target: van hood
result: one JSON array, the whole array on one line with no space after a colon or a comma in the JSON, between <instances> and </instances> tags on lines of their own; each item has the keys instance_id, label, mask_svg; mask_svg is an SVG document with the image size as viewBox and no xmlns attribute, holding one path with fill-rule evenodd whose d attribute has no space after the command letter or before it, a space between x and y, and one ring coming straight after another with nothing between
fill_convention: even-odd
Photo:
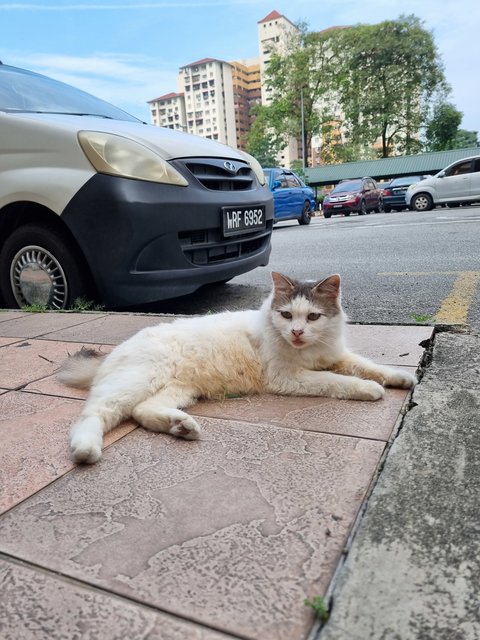
<instances>
[{"instance_id":1,"label":"van hood","mask_svg":"<svg viewBox=\"0 0 480 640\"><path fill-rule=\"evenodd\" d=\"M166 160L194 157L212 157L246 161L245 155L240 151L222 143L186 133L141 122L108 119L99 117L59 114L38 113L15 113L15 117L33 121L48 123L48 126L53 127L76 134L80 131L92 131L105 132L135 140L157 153Z\"/></svg>"}]
</instances>

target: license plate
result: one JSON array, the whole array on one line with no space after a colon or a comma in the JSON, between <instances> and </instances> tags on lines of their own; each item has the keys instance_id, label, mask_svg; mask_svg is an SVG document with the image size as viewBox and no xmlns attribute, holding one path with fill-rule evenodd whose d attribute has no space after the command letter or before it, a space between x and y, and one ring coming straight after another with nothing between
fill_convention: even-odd
<instances>
[{"instance_id":1,"label":"license plate","mask_svg":"<svg viewBox=\"0 0 480 640\"><path fill-rule=\"evenodd\" d=\"M265 211L265 207L262 205L249 207L222 207L223 217L223 232L224 236L228 236L246 233L260 229L266 228Z\"/></svg>"},{"instance_id":2,"label":"license plate","mask_svg":"<svg viewBox=\"0 0 480 640\"><path fill-rule=\"evenodd\" d=\"M344 205L340 204L336 204L335 203L334 208L340 208Z\"/></svg>"}]
</instances>

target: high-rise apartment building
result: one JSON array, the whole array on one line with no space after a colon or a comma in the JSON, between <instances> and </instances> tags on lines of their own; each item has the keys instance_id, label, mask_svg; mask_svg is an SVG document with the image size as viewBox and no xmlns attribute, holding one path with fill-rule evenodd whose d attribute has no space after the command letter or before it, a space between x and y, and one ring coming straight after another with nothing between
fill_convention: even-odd
<instances>
[{"instance_id":1,"label":"high-rise apartment building","mask_svg":"<svg viewBox=\"0 0 480 640\"><path fill-rule=\"evenodd\" d=\"M216 140L234 147L245 148L245 139L251 125L250 109L253 104L260 101L260 73L258 59L241 60L230 63L212 58L204 58L180 68L177 78L178 93L170 93L150 101L151 123L159 126L180 129L189 133Z\"/></svg>"},{"instance_id":2,"label":"high-rise apartment building","mask_svg":"<svg viewBox=\"0 0 480 640\"><path fill-rule=\"evenodd\" d=\"M265 71L271 57L272 52L278 52L280 55L286 53L289 42L299 30L290 20L276 11L273 11L257 23L258 27L258 41L261 83L261 100L263 105L268 105L272 99L272 95L271 88L267 86ZM301 147L298 140L294 138L290 138L286 147L281 151L277 160L279 165L287 167L291 166L292 161L301 157Z\"/></svg>"},{"instance_id":3,"label":"high-rise apartment building","mask_svg":"<svg viewBox=\"0 0 480 640\"><path fill-rule=\"evenodd\" d=\"M260 68L258 58L248 59L250 60L231 61L235 117L236 139L238 148L245 149L247 136L253 120L251 109L253 105L260 103L261 99L261 87Z\"/></svg>"},{"instance_id":4,"label":"high-rise apartment building","mask_svg":"<svg viewBox=\"0 0 480 640\"><path fill-rule=\"evenodd\" d=\"M253 120L250 108L257 103L268 104L270 97L265 85L265 69L273 49L281 53L285 53L288 40L298 29L292 22L275 10L258 22L258 36L259 58L228 62L212 58L205 58L181 67L177 77L177 92L164 95L149 101L152 124L182 130L186 132L219 141L234 147L245 148L246 139ZM279 163L284 166L290 166L291 161L299 157L298 142L292 139L279 158Z\"/></svg>"},{"instance_id":5,"label":"high-rise apartment building","mask_svg":"<svg viewBox=\"0 0 480 640\"><path fill-rule=\"evenodd\" d=\"M288 43L290 38L300 30L287 18L276 11L273 11L257 23L258 31L258 43L261 81L261 94L262 104L267 105L271 99L270 91L265 82L265 70L270 60L272 51L282 54L286 53Z\"/></svg>"},{"instance_id":6,"label":"high-rise apartment building","mask_svg":"<svg viewBox=\"0 0 480 640\"><path fill-rule=\"evenodd\" d=\"M185 103L183 93L174 93L172 92L149 101L151 116L151 121L153 125L184 131L186 131L186 124Z\"/></svg>"},{"instance_id":7,"label":"high-rise apartment building","mask_svg":"<svg viewBox=\"0 0 480 640\"><path fill-rule=\"evenodd\" d=\"M180 68L177 81L179 93L184 93L186 117L187 132L222 142L236 148L236 137L233 98L232 68L229 63L211 58L204 58Z\"/></svg>"}]
</instances>

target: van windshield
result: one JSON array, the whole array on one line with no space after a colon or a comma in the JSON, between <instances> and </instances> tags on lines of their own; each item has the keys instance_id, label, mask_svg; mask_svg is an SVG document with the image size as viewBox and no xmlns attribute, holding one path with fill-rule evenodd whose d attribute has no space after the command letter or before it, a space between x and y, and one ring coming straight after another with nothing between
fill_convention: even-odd
<instances>
[{"instance_id":1,"label":"van windshield","mask_svg":"<svg viewBox=\"0 0 480 640\"><path fill-rule=\"evenodd\" d=\"M0 111L11 112L49 113L84 116L95 116L103 118L136 122L140 121L122 110L77 88L36 73L0 64Z\"/></svg>"}]
</instances>

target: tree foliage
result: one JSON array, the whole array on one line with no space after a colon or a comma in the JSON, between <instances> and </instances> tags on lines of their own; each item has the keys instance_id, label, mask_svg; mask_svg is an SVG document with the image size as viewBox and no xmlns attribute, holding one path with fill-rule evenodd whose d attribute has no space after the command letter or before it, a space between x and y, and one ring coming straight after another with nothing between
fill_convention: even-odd
<instances>
[{"instance_id":1,"label":"tree foliage","mask_svg":"<svg viewBox=\"0 0 480 640\"><path fill-rule=\"evenodd\" d=\"M480 142L478 136L478 132L461 129L459 129L455 140L455 148L475 148L480 146Z\"/></svg>"},{"instance_id":2,"label":"tree foliage","mask_svg":"<svg viewBox=\"0 0 480 640\"><path fill-rule=\"evenodd\" d=\"M421 150L422 144L419 133L427 124L430 103L436 98L447 95L449 90L432 34L424 28L420 20L411 14L377 24L328 29L318 33L309 33L305 26L301 26L298 33L291 38L284 52L273 51L266 69L266 84L273 98L264 112L265 120L278 141L290 137L301 138L303 120L303 148L307 153L315 135L321 138L323 161L341 161L402 153L413 153Z\"/></svg>"},{"instance_id":3,"label":"tree foliage","mask_svg":"<svg viewBox=\"0 0 480 640\"><path fill-rule=\"evenodd\" d=\"M424 29L419 19L411 15L373 25L361 25L343 30L338 34L339 74L339 92L349 138L353 142L373 145L377 139L381 140L381 157L388 157L392 152L413 153L421 150L421 142L418 135L428 116L429 107L433 96L445 93L448 89L432 34Z\"/></svg>"},{"instance_id":4,"label":"tree foliage","mask_svg":"<svg viewBox=\"0 0 480 640\"><path fill-rule=\"evenodd\" d=\"M428 151L438 151L462 148L479 147L478 135L478 131L469 131L459 128L464 114L452 104L444 101L439 101L434 106L429 120L425 129L425 146Z\"/></svg>"},{"instance_id":5,"label":"tree foliage","mask_svg":"<svg viewBox=\"0 0 480 640\"><path fill-rule=\"evenodd\" d=\"M311 146L312 136L330 130L333 117L333 108L331 99L334 82L334 59L329 43L329 37L325 32L317 33L307 33L305 26L300 25L298 33L291 35L286 45L286 53L282 54L272 49L266 73L266 87L273 97L266 109L271 125L278 137L286 141L290 136L299 140L305 158Z\"/></svg>"},{"instance_id":6,"label":"tree foliage","mask_svg":"<svg viewBox=\"0 0 480 640\"><path fill-rule=\"evenodd\" d=\"M249 131L246 143L246 150L258 160L263 167L268 167L275 166L277 162L276 158L286 141L283 135L279 134L273 125L273 121L270 114L269 108L261 105L256 105L251 109L255 118Z\"/></svg>"}]
</instances>

